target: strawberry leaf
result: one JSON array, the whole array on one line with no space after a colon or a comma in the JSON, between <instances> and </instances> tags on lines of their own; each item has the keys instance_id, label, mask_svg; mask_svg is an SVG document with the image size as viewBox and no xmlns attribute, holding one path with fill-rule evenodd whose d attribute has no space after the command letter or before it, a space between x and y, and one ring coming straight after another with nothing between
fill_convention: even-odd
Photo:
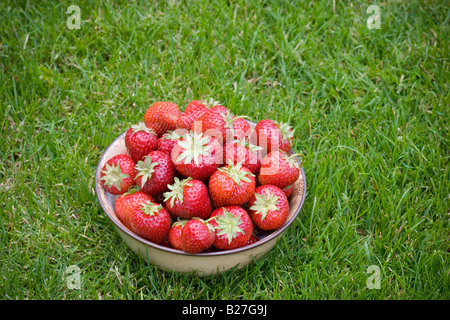
<instances>
[{"instance_id":1,"label":"strawberry leaf","mask_svg":"<svg viewBox=\"0 0 450 320\"><path fill-rule=\"evenodd\" d=\"M178 218L177 221L175 221L172 225L173 227L178 226L184 227L184 225L190 220L184 219L182 219Z\"/></svg>"},{"instance_id":2,"label":"strawberry leaf","mask_svg":"<svg viewBox=\"0 0 450 320\"><path fill-rule=\"evenodd\" d=\"M200 156L207 156L211 149L211 147L209 144L209 140L210 138L202 133L191 132L185 135L184 135L182 139L178 141L178 144L183 150L179 157L178 156L177 162L182 162L183 160L184 164L188 164L192 161L194 161L195 165L200 165Z\"/></svg>"},{"instance_id":3,"label":"strawberry leaf","mask_svg":"<svg viewBox=\"0 0 450 320\"><path fill-rule=\"evenodd\" d=\"M133 134L134 133L141 131L148 133L150 133L156 135L156 134L153 129L150 128L146 126L144 122L140 122L137 124L135 124L131 126Z\"/></svg>"},{"instance_id":4,"label":"strawberry leaf","mask_svg":"<svg viewBox=\"0 0 450 320\"><path fill-rule=\"evenodd\" d=\"M142 160L138 161L135 168L138 173L137 173L135 178L137 178L142 175L142 184L140 185L144 186L148 179L151 179L152 176L155 171L155 167L160 164L157 162L152 162L152 161L151 157L147 156Z\"/></svg>"},{"instance_id":5,"label":"strawberry leaf","mask_svg":"<svg viewBox=\"0 0 450 320\"><path fill-rule=\"evenodd\" d=\"M233 144L234 144L245 147L252 151L252 152L256 154L258 151L263 150L263 148L259 146L255 145L250 142L248 138L244 138L240 139L235 139L228 143Z\"/></svg>"},{"instance_id":6,"label":"strawberry leaf","mask_svg":"<svg viewBox=\"0 0 450 320\"><path fill-rule=\"evenodd\" d=\"M239 186L241 181L247 182L251 182L251 180L247 177L250 176L254 176L252 177L256 176L250 172L243 170L241 171L242 166L242 162L239 162L233 165L230 161L228 165L229 166L222 167L218 169L219 171L224 173L229 177Z\"/></svg>"},{"instance_id":7,"label":"strawberry leaf","mask_svg":"<svg viewBox=\"0 0 450 320\"><path fill-rule=\"evenodd\" d=\"M120 191L121 191L121 187L120 185L123 179L127 178L130 176L127 174L122 172L122 171L119 164L114 165L110 165L107 163L105 167L105 170L103 170L104 176L100 178L100 179L104 181L105 185L109 187L110 189L113 185Z\"/></svg>"},{"instance_id":8,"label":"strawberry leaf","mask_svg":"<svg viewBox=\"0 0 450 320\"><path fill-rule=\"evenodd\" d=\"M209 100L199 100L199 102L205 105L208 109L217 105L219 105L222 103L219 101L217 101L212 98L207 99Z\"/></svg>"},{"instance_id":9,"label":"strawberry leaf","mask_svg":"<svg viewBox=\"0 0 450 320\"><path fill-rule=\"evenodd\" d=\"M279 129L284 139L286 139L290 140L293 138L295 129L292 129L288 123L278 122L274 121L275 124Z\"/></svg>"},{"instance_id":10,"label":"strawberry leaf","mask_svg":"<svg viewBox=\"0 0 450 320\"><path fill-rule=\"evenodd\" d=\"M145 214L153 216L159 214L159 210L163 209L161 204L157 204L150 201L147 201L146 203L141 206L141 211Z\"/></svg>"},{"instance_id":11,"label":"strawberry leaf","mask_svg":"<svg viewBox=\"0 0 450 320\"><path fill-rule=\"evenodd\" d=\"M214 228L218 231L216 235L226 235L228 240L229 245L233 239L237 237L238 233L245 234L242 228L238 226L243 223L239 216L234 217L232 213L223 208L223 215L216 216L215 219L217 226Z\"/></svg>"},{"instance_id":12,"label":"strawberry leaf","mask_svg":"<svg viewBox=\"0 0 450 320\"><path fill-rule=\"evenodd\" d=\"M286 161L290 168L297 167L295 168L300 169L302 166L304 162L304 155L300 154L287 155L284 151L281 151L282 155L282 159ZM296 158L298 155L301 159L301 162L299 163Z\"/></svg>"},{"instance_id":13,"label":"strawberry leaf","mask_svg":"<svg viewBox=\"0 0 450 320\"><path fill-rule=\"evenodd\" d=\"M268 190L266 189L264 194L259 194L255 193L256 200L252 206L249 208L254 211L255 211L256 214L261 214L261 220L264 220L267 215L269 211L280 211L280 210L277 205L278 203L279 196L277 196Z\"/></svg>"},{"instance_id":14,"label":"strawberry leaf","mask_svg":"<svg viewBox=\"0 0 450 320\"><path fill-rule=\"evenodd\" d=\"M162 138L164 140L177 140L181 138L183 136L174 130L172 131L170 131L163 135Z\"/></svg>"},{"instance_id":15,"label":"strawberry leaf","mask_svg":"<svg viewBox=\"0 0 450 320\"><path fill-rule=\"evenodd\" d=\"M188 183L193 179L190 177L180 181L178 177L174 177L175 183L171 185L167 185L170 191L164 193L164 202L170 200L170 206L173 207L175 202L175 200L178 200L182 205L183 201L183 192L185 187L187 186L191 186L193 185Z\"/></svg>"}]
</instances>

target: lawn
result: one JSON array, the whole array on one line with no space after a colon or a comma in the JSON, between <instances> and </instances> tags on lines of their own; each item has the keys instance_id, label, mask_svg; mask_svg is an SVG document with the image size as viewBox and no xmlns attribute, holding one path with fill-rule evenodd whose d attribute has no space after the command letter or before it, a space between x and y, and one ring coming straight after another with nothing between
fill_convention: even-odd
<instances>
[{"instance_id":1,"label":"lawn","mask_svg":"<svg viewBox=\"0 0 450 320\"><path fill-rule=\"evenodd\" d=\"M0 299L409 299L449 299L449 196L449 43L449 1L379 1L380 29L368 27L370 1L155 1L73 1L0 1L0 203ZM202 278L193 275L164 272L128 250L100 207L94 188L94 174L102 152L120 134L140 119L154 101L174 101L183 110L189 101L201 98L217 99L237 114L249 114L255 122L267 118L289 122L295 130L294 150L305 155L304 169L308 185L305 203L296 221L267 255L244 268ZM72 265L80 270L80 289L69 288L64 273ZM72 28L73 12L65 13L71 4L80 7L80 29ZM372 280L380 280L374 288Z\"/></svg>"}]
</instances>

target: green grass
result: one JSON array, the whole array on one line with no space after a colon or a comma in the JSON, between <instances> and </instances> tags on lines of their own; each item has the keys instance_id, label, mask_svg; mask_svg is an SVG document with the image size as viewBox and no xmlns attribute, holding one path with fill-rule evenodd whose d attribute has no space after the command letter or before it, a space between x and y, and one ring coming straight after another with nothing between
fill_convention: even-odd
<instances>
[{"instance_id":1,"label":"green grass","mask_svg":"<svg viewBox=\"0 0 450 320\"><path fill-rule=\"evenodd\" d=\"M174 1L149 3L137 1L1 1L0 6L0 203L0 299L449 299L449 133L448 46L450 13L448 1L380 1L381 29L368 29L366 8L373 2L347 1L321 1L216 1ZM294 150L306 154L305 170L308 186L305 204L297 220L269 254L243 269L205 278L162 271L129 251L102 211L94 191L94 173L101 154L110 143L131 124L140 120L150 104L159 100L174 101L183 109L190 100L211 97L221 101L235 113L249 115L256 121L268 118L289 122L296 130ZM63 273L70 264L81 268L81 290L68 289ZM81 29L68 29L66 8L73 3L81 7ZM381 268L380 289L368 289L366 269L371 265Z\"/></svg>"}]
</instances>

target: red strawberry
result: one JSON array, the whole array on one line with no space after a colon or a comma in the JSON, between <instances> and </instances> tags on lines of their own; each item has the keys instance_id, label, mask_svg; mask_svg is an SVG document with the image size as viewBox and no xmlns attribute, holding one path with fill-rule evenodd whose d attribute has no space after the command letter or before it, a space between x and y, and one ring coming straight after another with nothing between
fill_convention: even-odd
<instances>
[{"instance_id":1,"label":"red strawberry","mask_svg":"<svg viewBox=\"0 0 450 320\"><path fill-rule=\"evenodd\" d=\"M222 152L222 148L217 140L213 137L200 133L190 132L182 137L175 146L172 151L172 160L177 171L181 173L185 177L191 177L198 180L205 180L210 177L215 170L223 163Z\"/></svg>"},{"instance_id":2,"label":"red strawberry","mask_svg":"<svg viewBox=\"0 0 450 320\"><path fill-rule=\"evenodd\" d=\"M159 138L167 131L176 129L176 124L178 119L182 114L177 105L171 102L157 102L150 106L147 110L144 115L144 121L146 126L154 130Z\"/></svg>"},{"instance_id":3,"label":"red strawberry","mask_svg":"<svg viewBox=\"0 0 450 320\"><path fill-rule=\"evenodd\" d=\"M236 165L227 165L220 168L212 174L209 180L209 190L214 207L235 206L239 206L245 204L252 196L255 190L255 177L248 168L242 166L242 165L239 161Z\"/></svg>"},{"instance_id":4,"label":"red strawberry","mask_svg":"<svg viewBox=\"0 0 450 320\"><path fill-rule=\"evenodd\" d=\"M149 201L137 209L130 215L130 230L137 234L139 236L150 241L158 244L162 242L168 233L171 225L171 219L169 213L159 204Z\"/></svg>"},{"instance_id":5,"label":"red strawberry","mask_svg":"<svg viewBox=\"0 0 450 320\"><path fill-rule=\"evenodd\" d=\"M293 185L289 186L283 189L282 190L286 196L287 197L289 198L292 194L294 190Z\"/></svg>"},{"instance_id":6,"label":"red strawberry","mask_svg":"<svg viewBox=\"0 0 450 320\"><path fill-rule=\"evenodd\" d=\"M252 139L252 140L249 141L253 141L256 143L256 136L254 140L253 139L253 137L257 134L255 134L254 130L249 123L245 118L251 120L251 118L247 116L243 116L242 115L238 116L233 116L232 119L232 124L229 129L227 127L227 133L226 137L227 137L226 141L232 140L235 139Z\"/></svg>"},{"instance_id":7,"label":"red strawberry","mask_svg":"<svg viewBox=\"0 0 450 320\"><path fill-rule=\"evenodd\" d=\"M100 183L104 189L113 194L121 194L126 192L131 186L135 185L135 163L132 158L127 155L123 154L119 154L109 159L103 167L100 173Z\"/></svg>"},{"instance_id":8,"label":"red strawberry","mask_svg":"<svg viewBox=\"0 0 450 320\"><path fill-rule=\"evenodd\" d=\"M169 241L168 235L166 235L161 243L159 243L159 245L169 248L173 248Z\"/></svg>"},{"instance_id":9,"label":"red strawberry","mask_svg":"<svg viewBox=\"0 0 450 320\"><path fill-rule=\"evenodd\" d=\"M298 154L289 156L282 151L272 151L263 158L261 166L260 173L258 177L259 182L263 185L268 185L266 184L274 185L282 189L284 189L291 185L299 178L300 172L300 167L303 162L299 163L296 158L296 156L301 156L303 160L303 155Z\"/></svg>"},{"instance_id":10,"label":"red strawberry","mask_svg":"<svg viewBox=\"0 0 450 320\"><path fill-rule=\"evenodd\" d=\"M291 128L287 123L277 122L270 119L265 119L258 122L255 127L256 134L257 138L257 142L258 146L263 147L266 151L266 153L276 150L282 150L288 153L291 150L292 146L294 132Z\"/></svg>"},{"instance_id":11,"label":"red strawberry","mask_svg":"<svg viewBox=\"0 0 450 320\"><path fill-rule=\"evenodd\" d=\"M247 245L249 245L259 241L259 239L256 235L252 234L252 235L247 243Z\"/></svg>"},{"instance_id":12,"label":"red strawberry","mask_svg":"<svg viewBox=\"0 0 450 320\"><path fill-rule=\"evenodd\" d=\"M182 137L182 133L180 129L178 129L171 131L167 132L161 136L158 140L157 145L157 150L161 151L165 153L170 156L173 148L176 144L178 140Z\"/></svg>"},{"instance_id":13,"label":"red strawberry","mask_svg":"<svg viewBox=\"0 0 450 320\"><path fill-rule=\"evenodd\" d=\"M175 178L175 183L167 187L171 190L164 193L164 206L172 215L185 219L189 219L196 217L203 219L208 219L212 212L212 207L207 188L202 181L189 177L181 181L177 178Z\"/></svg>"},{"instance_id":14,"label":"red strawberry","mask_svg":"<svg viewBox=\"0 0 450 320\"><path fill-rule=\"evenodd\" d=\"M115 212L120 221L129 229L130 227L129 220L130 214L142 205L149 201L154 201L153 197L141 191L139 191L135 188L130 188L126 193L119 195L115 201Z\"/></svg>"},{"instance_id":15,"label":"red strawberry","mask_svg":"<svg viewBox=\"0 0 450 320\"><path fill-rule=\"evenodd\" d=\"M171 227L168 234L168 240L171 246L176 249L182 250L181 241L182 230L184 226L188 221L189 220L179 220L175 222L174 222Z\"/></svg>"},{"instance_id":16,"label":"red strawberry","mask_svg":"<svg viewBox=\"0 0 450 320\"><path fill-rule=\"evenodd\" d=\"M238 206L229 206L223 207L214 210L209 220L216 230L216 238L214 242L215 247L222 250L228 250L238 248L246 245L252 235L253 227L252 221L246 211L242 208Z\"/></svg>"},{"instance_id":17,"label":"red strawberry","mask_svg":"<svg viewBox=\"0 0 450 320\"><path fill-rule=\"evenodd\" d=\"M261 156L260 151L262 148L251 143L250 143L248 139L242 139L238 140L232 140L228 141L224 149L224 153L225 163L229 163L230 161L235 164L241 161L243 166L248 168L252 173L256 175L260 169L261 163Z\"/></svg>"},{"instance_id":18,"label":"red strawberry","mask_svg":"<svg viewBox=\"0 0 450 320\"><path fill-rule=\"evenodd\" d=\"M242 118L250 118L246 116L234 116L225 106L216 105L204 113L200 120L201 123L195 123L191 130L198 132L202 132L215 137L219 142L222 145L231 139L239 138L243 138L251 135L252 129L249 123Z\"/></svg>"},{"instance_id":19,"label":"red strawberry","mask_svg":"<svg viewBox=\"0 0 450 320\"><path fill-rule=\"evenodd\" d=\"M289 203L283 191L278 187L271 185L265 185L256 189L254 195L250 200L248 204L250 217L255 224L262 230L270 230L277 229L284 225L285 222L289 213Z\"/></svg>"},{"instance_id":20,"label":"red strawberry","mask_svg":"<svg viewBox=\"0 0 450 320\"><path fill-rule=\"evenodd\" d=\"M155 150L150 152L147 156L136 164L136 182L143 192L153 195L157 195L163 193L168 189L168 185L174 183L174 169L170 157L166 154L160 151Z\"/></svg>"},{"instance_id":21,"label":"red strawberry","mask_svg":"<svg viewBox=\"0 0 450 320\"><path fill-rule=\"evenodd\" d=\"M146 126L144 122L140 122L139 124L131 126L125 135L125 144L131 158L136 162L140 160L150 152L157 148L157 137L155 132L151 129Z\"/></svg>"},{"instance_id":22,"label":"red strawberry","mask_svg":"<svg viewBox=\"0 0 450 320\"><path fill-rule=\"evenodd\" d=\"M182 228L181 241L181 246L183 251L193 254L198 253L207 249L212 246L216 238L215 231L211 224L207 221L197 218L193 218L186 223Z\"/></svg>"},{"instance_id":23,"label":"red strawberry","mask_svg":"<svg viewBox=\"0 0 450 320\"><path fill-rule=\"evenodd\" d=\"M187 130L191 129L195 121L199 120L208 109L208 108L205 102L197 100L193 100L195 101L190 102L184 111L184 113L178 118L177 125L178 128L182 128Z\"/></svg>"}]
</instances>

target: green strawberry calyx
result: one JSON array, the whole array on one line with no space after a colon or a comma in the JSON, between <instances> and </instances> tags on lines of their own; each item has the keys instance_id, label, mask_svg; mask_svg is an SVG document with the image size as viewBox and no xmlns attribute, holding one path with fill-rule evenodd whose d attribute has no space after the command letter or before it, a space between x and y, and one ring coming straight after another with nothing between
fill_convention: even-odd
<instances>
[{"instance_id":1,"label":"green strawberry calyx","mask_svg":"<svg viewBox=\"0 0 450 320\"><path fill-rule=\"evenodd\" d=\"M196 220L198 220L203 223L204 223L206 227L207 227L209 232L214 232L215 234L215 230L216 230L214 226L210 223L212 219L213 221L214 219L214 217L206 220L204 220L198 217L194 217L191 219Z\"/></svg>"},{"instance_id":2,"label":"green strawberry calyx","mask_svg":"<svg viewBox=\"0 0 450 320\"><path fill-rule=\"evenodd\" d=\"M280 150L283 156L283 159L286 161L290 168L297 167L295 168L299 169L303 166L304 160L305 158L303 154L298 154L288 155L283 151ZM297 157L301 157L301 161L299 162L298 163Z\"/></svg>"},{"instance_id":3,"label":"green strawberry calyx","mask_svg":"<svg viewBox=\"0 0 450 320\"><path fill-rule=\"evenodd\" d=\"M106 162L105 170L103 170L104 176L99 179L104 180L104 184L110 188L114 185L120 192L121 190L121 183L124 179L129 177L129 175L123 172L122 171L119 164L116 164L110 165Z\"/></svg>"},{"instance_id":4,"label":"green strawberry calyx","mask_svg":"<svg viewBox=\"0 0 450 320\"><path fill-rule=\"evenodd\" d=\"M284 139L288 139L289 140L293 139L295 129L292 129L290 125L287 123L274 121L274 124L277 126L281 133Z\"/></svg>"},{"instance_id":5,"label":"green strawberry calyx","mask_svg":"<svg viewBox=\"0 0 450 320\"><path fill-rule=\"evenodd\" d=\"M190 220L184 219L179 219L178 217L177 221L175 221L172 225L172 227L179 226L184 227L184 225Z\"/></svg>"},{"instance_id":6,"label":"green strawberry calyx","mask_svg":"<svg viewBox=\"0 0 450 320\"><path fill-rule=\"evenodd\" d=\"M143 123L142 121L137 124L132 125L131 128L133 133L139 132L140 131L145 132L147 133L156 135L155 131L152 129L146 126L144 122Z\"/></svg>"},{"instance_id":7,"label":"green strawberry calyx","mask_svg":"<svg viewBox=\"0 0 450 320\"><path fill-rule=\"evenodd\" d=\"M247 148L253 152L253 153L257 153L257 152L262 150L265 149L261 147L253 144L250 142L248 138L244 138L240 139L236 139L229 142L230 144L234 144Z\"/></svg>"},{"instance_id":8,"label":"green strawberry calyx","mask_svg":"<svg viewBox=\"0 0 450 320\"><path fill-rule=\"evenodd\" d=\"M151 157L147 156L142 160L138 161L135 168L138 173L137 173L135 178L142 176L142 181L141 186L144 186L148 179L151 179L152 176L155 171L155 167L160 164L157 162L152 162L152 161Z\"/></svg>"},{"instance_id":9,"label":"green strawberry calyx","mask_svg":"<svg viewBox=\"0 0 450 320\"><path fill-rule=\"evenodd\" d=\"M163 205L154 203L149 200L149 201L142 205L140 209L144 214L152 216L158 215L160 210L162 209L162 206Z\"/></svg>"},{"instance_id":10,"label":"green strawberry calyx","mask_svg":"<svg viewBox=\"0 0 450 320\"><path fill-rule=\"evenodd\" d=\"M175 182L171 185L167 185L170 191L164 193L164 202L170 200L170 206L173 207L175 202L175 200L178 200L182 205L183 201L183 192L185 187L187 186L191 187L193 185L189 183L192 179L193 178L189 177L180 181L178 177L173 178Z\"/></svg>"},{"instance_id":11,"label":"green strawberry calyx","mask_svg":"<svg viewBox=\"0 0 450 320\"><path fill-rule=\"evenodd\" d=\"M245 234L244 230L240 226L243 222L239 216L234 217L232 213L228 211L223 207L223 214L214 217L217 224L214 228L219 232L215 233L219 236L222 235L226 235L228 240L229 245L233 239L237 237L238 233Z\"/></svg>"},{"instance_id":12,"label":"green strawberry calyx","mask_svg":"<svg viewBox=\"0 0 450 320\"><path fill-rule=\"evenodd\" d=\"M225 123L225 128L229 130L231 134L235 135L234 134L233 122L241 118L251 120L251 118L250 117L245 115L235 116L232 112L228 111L225 113L219 112L219 115L221 115L223 120Z\"/></svg>"},{"instance_id":13,"label":"green strawberry calyx","mask_svg":"<svg viewBox=\"0 0 450 320\"><path fill-rule=\"evenodd\" d=\"M126 192L120 195L122 198L128 195L130 195L137 192L138 191L139 191L137 187L137 185L133 185L135 186L130 187Z\"/></svg>"},{"instance_id":14,"label":"green strawberry calyx","mask_svg":"<svg viewBox=\"0 0 450 320\"><path fill-rule=\"evenodd\" d=\"M240 182L242 181L247 182L251 182L250 178L247 176L252 176L254 177L255 175L248 171L242 170L242 162L238 162L234 165L231 160L228 165L217 169L219 170L219 171L225 174L234 181L234 183L238 185L240 188Z\"/></svg>"},{"instance_id":15,"label":"green strawberry calyx","mask_svg":"<svg viewBox=\"0 0 450 320\"><path fill-rule=\"evenodd\" d=\"M256 199L254 203L250 208L251 210L255 211L256 214L261 214L261 220L264 220L267 215L269 211L280 211L279 207L277 206L278 202L279 196L278 196L266 189L264 194L259 194L255 193L255 197Z\"/></svg>"},{"instance_id":16,"label":"green strawberry calyx","mask_svg":"<svg viewBox=\"0 0 450 320\"><path fill-rule=\"evenodd\" d=\"M196 166L200 164L200 157L208 155L212 148L210 144L209 145L210 137L202 133L189 132L180 139L177 143L183 150L179 157L178 156L177 162L182 162L183 160L184 164L188 164L193 160Z\"/></svg>"},{"instance_id":17,"label":"green strawberry calyx","mask_svg":"<svg viewBox=\"0 0 450 320\"><path fill-rule=\"evenodd\" d=\"M164 140L178 140L183 136L176 131L177 130L172 130L174 131L170 131L163 135L162 138Z\"/></svg>"},{"instance_id":18,"label":"green strawberry calyx","mask_svg":"<svg viewBox=\"0 0 450 320\"><path fill-rule=\"evenodd\" d=\"M210 108L221 104L222 103L213 99L215 98L210 98L206 100L199 100L199 102L205 105L208 109Z\"/></svg>"}]
</instances>

